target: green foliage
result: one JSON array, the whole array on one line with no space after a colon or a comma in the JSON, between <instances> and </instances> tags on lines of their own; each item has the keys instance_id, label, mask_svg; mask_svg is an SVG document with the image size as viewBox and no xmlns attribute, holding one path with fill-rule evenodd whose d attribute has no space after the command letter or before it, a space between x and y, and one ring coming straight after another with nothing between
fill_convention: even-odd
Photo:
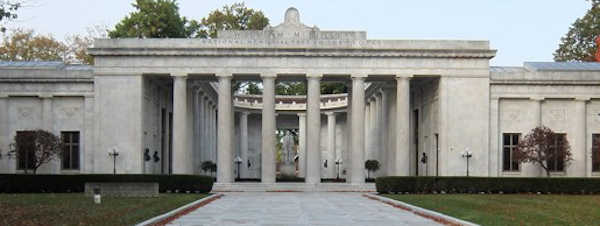
<instances>
[{"instance_id":1,"label":"green foliage","mask_svg":"<svg viewBox=\"0 0 600 226\"><path fill-rule=\"evenodd\" d=\"M194 37L200 28L200 24L194 20L189 20L185 17L180 16L178 5L175 0L136 0L136 3L132 5L136 8L136 11L131 13L123 19L115 26L115 30L110 31L108 35L112 38L182 38Z\"/></svg>"},{"instance_id":2,"label":"green foliage","mask_svg":"<svg viewBox=\"0 0 600 226\"><path fill-rule=\"evenodd\" d=\"M200 166L202 170L206 173L208 171L212 172L211 173L211 174L217 171L217 164L211 161L204 161Z\"/></svg>"},{"instance_id":3,"label":"green foliage","mask_svg":"<svg viewBox=\"0 0 600 226\"><path fill-rule=\"evenodd\" d=\"M332 94L347 93L347 86L343 83L321 83L321 94Z\"/></svg>"},{"instance_id":4,"label":"green foliage","mask_svg":"<svg viewBox=\"0 0 600 226\"><path fill-rule=\"evenodd\" d=\"M305 82L279 82L276 84L275 91L276 95L307 95L307 86ZM321 83L321 94L332 94L347 93L347 86L343 83ZM244 84L246 89L246 94L262 94L262 87L259 82L249 82Z\"/></svg>"},{"instance_id":5,"label":"green foliage","mask_svg":"<svg viewBox=\"0 0 600 226\"><path fill-rule=\"evenodd\" d=\"M407 192L412 193L430 193L434 192L459 193L477 193L481 192L490 193L496 193L500 192L507 193L526 193L531 192L581 194L600 193L600 179L594 178L508 178L486 177L416 177L412 176L402 177L393 176L389 177L378 177L376 180L376 188L379 193L403 193Z\"/></svg>"},{"instance_id":6,"label":"green foliage","mask_svg":"<svg viewBox=\"0 0 600 226\"><path fill-rule=\"evenodd\" d=\"M17 17L16 11L21 7L21 2L17 1L14 1L0 0L0 22L3 21L10 21L16 19ZM4 26L0 26L0 31L5 33L6 29Z\"/></svg>"},{"instance_id":7,"label":"green foliage","mask_svg":"<svg viewBox=\"0 0 600 226\"><path fill-rule=\"evenodd\" d=\"M217 38L217 30L261 30L265 28L269 25L269 19L264 15L262 11L247 8L244 3L235 3L231 5L226 5L220 10L215 10L206 17L201 20L202 29L197 35L204 38Z\"/></svg>"},{"instance_id":8,"label":"green foliage","mask_svg":"<svg viewBox=\"0 0 600 226\"><path fill-rule=\"evenodd\" d=\"M569 29L568 33L562 38L558 49L555 51L554 56L555 61L597 61L595 54L598 49L598 47L595 42L599 35L600 31L600 0L591 0L592 6L583 17L576 20Z\"/></svg>"},{"instance_id":9,"label":"green foliage","mask_svg":"<svg viewBox=\"0 0 600 226\"><path fill-rule=\"evenodd\" d=\"M249 94L258 94L256 95L262 94L262 88L258 86L258 84L254 82L249 82L247 85L246 93Z\"/></svg>"},{"instance_id":10,"label":"green foliage","mask_svg":"<svg viewBox=\"0 0 600 226\"><path fill-rule=\"evenodd\" d=\"M107 175L99 174L65 175L6 174L4 175L0 174L0 192L11 193L53 193L76 192L84 192L84 183L89 182L154 182L159 183L159 191L164 192L168 191L175 192L175 191L184 192L188 191L206 193L211 192L214 180L212 177L197 175L144 175L138 174L134 175L130 174Z\"/></svg>"},{"instance_id":11,"label":"green foliage","mask_svg":"<svg viewBox=\"0 0 600 226\"><path fill-rule=\"evenodd\" d=\"M302 82L280 82L276 84L275 91L276 95L306 95L307 91L306 83Z\"/></svg>"},{"instance_id":12,"label":"green foliage","mask_svg":"<svg viewBox=\"0 0 600 226\"><path fill-rule=\"evenodd\" d=\"M380 169L380 163L376 160L366 160L365 163L365 169L369 170L368 171L368 174L367 179L371 178L370 177L369 172L374 172Z\"/></svg>"}]
</instances>

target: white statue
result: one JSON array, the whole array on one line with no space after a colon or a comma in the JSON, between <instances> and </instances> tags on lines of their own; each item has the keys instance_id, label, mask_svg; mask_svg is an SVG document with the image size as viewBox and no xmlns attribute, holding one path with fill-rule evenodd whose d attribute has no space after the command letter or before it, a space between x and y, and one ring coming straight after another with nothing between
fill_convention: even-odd
<instances>
[{"instance_id":1,"label":"white statue","mask_svg":"<svg viewBox=\"0 0 600 226\"><path fill-rule=\"evenodd\" d=\"M283 162L293 162L294 154L294 140L293 135L289 132L291 131L287 131L285 136L284 136L282 141L283 157Z\"/></svg>"}]
</instances>

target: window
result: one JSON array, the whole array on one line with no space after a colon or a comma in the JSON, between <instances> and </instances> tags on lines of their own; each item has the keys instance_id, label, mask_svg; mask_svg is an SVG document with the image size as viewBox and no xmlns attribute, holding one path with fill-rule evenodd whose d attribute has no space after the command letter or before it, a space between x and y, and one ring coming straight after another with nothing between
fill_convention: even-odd
<instances>
[{"instance_id":1,"label":"window","mask_svg":"<svg viewBox=\"0 0 600 226\"><path fill-rule=\"evenodd\" d=\"M514 159L513 154L514 150L515 150L518 143L519 142L520 134L503 134L503 170L506 171L519 171L519 163Z\"/></svg>"},{"instance_id":2,"label":"window","mask_svg":"<svg viewBox=\"0 0 600 226\"><path fill-rule=\"evenodd\" d=\"M600 172L600 134L592 134L592 171L595 172Z\"/></svg>"},{"instance_id":3,"label":"window","mask_svg":"<svg viewBox=\"0 0 600 226\"><path fill-rule=\"evenodd\" d=\"M564 159L564 157L561 157L557 156L549 161L548 162L548 167L549 171L554 172L561 172L565 170ZM562 148L564 147L560 146L559 141L565 139L566 135L564 134L556 134L555 138L554 143L551 148L552 148L555 152L557 148Z\"/></svg>"},{"instance_id":4,"label":"window","mask_svg":"<svg viewBox=\"0 0 600 226\"><path fill-rule=\"evenodd\" d=\"M17 148L17 169L22 170L33 170L35 167L36 161L35 148L34 143L30 142L20 142ZM33 131L17 131L17 139L22 140L29 140L31 135L33 137Z\"/></svg>"},{"instance_id":5,"label":"window","mask_svg":"<svg viewBox=\"0 0 600 226\"><path fill-rule=\"evenodd\" d=\"M61 132L61 135L63 143L62 167L63 170L75 170L79 169L79 164L80 136L79 132Z\"/></svg>"}]
</instances>

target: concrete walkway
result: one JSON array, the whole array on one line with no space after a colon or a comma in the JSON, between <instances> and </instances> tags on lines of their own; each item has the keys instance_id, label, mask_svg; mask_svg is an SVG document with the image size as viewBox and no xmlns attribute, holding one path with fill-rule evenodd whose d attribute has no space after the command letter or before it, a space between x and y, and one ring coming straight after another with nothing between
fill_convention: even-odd
<instances>
[{"instance_id":1,"label":"concrete walkway","mask_svg":"<svg viewBox=\"0 0 600 226\"><path fill-rule=\"evenodd\" d=\"M410 212L404 211L383 203L363 197L361 193L336 193L284 192L280 193L274 192L244 192L242 193L225 193L225 196L174 221L169 225L345 225L409 225L413 226L426 225L440 225L434 221L420 217Z\"/></svg>"}]
</instances>

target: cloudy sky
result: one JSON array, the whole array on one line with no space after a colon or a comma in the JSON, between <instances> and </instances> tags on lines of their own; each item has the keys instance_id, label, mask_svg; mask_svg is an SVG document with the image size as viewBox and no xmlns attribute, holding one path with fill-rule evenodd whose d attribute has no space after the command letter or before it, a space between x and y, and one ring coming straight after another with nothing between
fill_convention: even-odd
<instances>
[{"instance_id":1,"label":"cloudy sky","mask_svg":"<svg viewBox=\"0 0 600 226\"><path fill-rule=\"evenodd\" d=\"M292 6L298 8L303 22L310 26L315 25L324 30L366 30L369 39L449 39L490 40L492 48L499 50L491 64L495 66L518 66L527 61L552 61L552 54L557 47L561 37L566 33L570 25L579 17L583 16L590 6L590 2L583 0L412 0L376 0L360 1L338 0L245 0L247 7L262 10L271 21L272 26L282 22L285 10ZM7 24L11 27L32 28L40 33L51 33L60 39L68 34L85 33L85 28L100 24L104 24L111 28L127 14L133 10L131 4L134 0L34 0L34 4L19 11L19 21ZM179 0L180 13L188 18L199 20L213 10L238 1L196 0Z\"/></svg>"}]
</instances>

